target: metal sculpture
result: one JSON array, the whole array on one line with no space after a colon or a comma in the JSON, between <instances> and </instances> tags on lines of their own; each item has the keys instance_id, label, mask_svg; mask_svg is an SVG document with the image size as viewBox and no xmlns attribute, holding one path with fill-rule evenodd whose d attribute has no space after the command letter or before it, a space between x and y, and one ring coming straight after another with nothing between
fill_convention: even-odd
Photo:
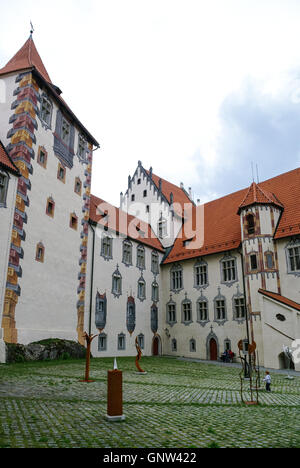
<instances>
[{"instance_id":1,"label":"metal sculpture","mask_svg":"<svg viewBox=\"0 0 300 468\"><path fill-rule=\"evenodd\" d=\"M293 350L286 346L283 346L283 351L287 360L288 360L289 365L288 366L288 370L292 369L291 368L291 364L293 364ZM291 376L290 377L289 372L287 376L288 377L284 377L289 380L293 380L295 378Z\"/></svg>"},{"instance_id":2,"label":"metal sculpture","mask_svg":"<svg viewBox=\"0 0 300 468\"><path fill-rule=\"evenodd\" d=\"M89 379L90 367L91 346L92 341L99 335L89 335L85 332L86 333L82 336L85 338L87 344L86 357L86 358L85 379L80 381L83 382L90 383L94 381Z\"/></svg>"},{"instance_id":3,"label":"metal sculpture","mask_svg":"<svg viewBox=\"0 0 300 468\"><path fill-rule=\"evenodd\" d=\"M258 405L259 403L258 395L260 375L256 365L256 361L258 358L256 351L256 344L254 341L249 345L247 341L247 348L244 341L240 340L238 344L239 353L239 357L242 363L242 370L240 374L241 390L241 401L247 405ZM250 401L244 399L244 383L246 379L249 380L250 392ZM254 390L256 393L256 399L254 399ZM248 363L246 357L248 355L249 361ZM243 352L244 356L241 356ZM255 385L252 384L255 382Z\"/></svg>"},{"instance_id":4,"label":"metal sculpture","mask_svg":"<svg viewBox=\"0 0 300 468\"><path fill-rule=\"evenodd\" d=\"M140 367L139 362L140 361L142 356L142 352L138 342L138 338L136 337L135 343L137 352L139 354L137 354L135 363L139 374L145 374L146 372Z\"/></svg>"}]
</instances>

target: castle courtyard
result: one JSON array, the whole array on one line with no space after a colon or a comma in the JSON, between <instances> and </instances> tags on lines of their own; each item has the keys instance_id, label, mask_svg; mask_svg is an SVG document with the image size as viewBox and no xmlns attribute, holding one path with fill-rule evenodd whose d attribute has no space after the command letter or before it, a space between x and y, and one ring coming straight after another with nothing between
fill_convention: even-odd
<instances>
[{"instance_id":1,"label":"castle courtyard","mask_svg":"<svg viewBox=\"0 0 300 468\"><path fill-rule=\"evenodd\" d=\"M292 371L293 379L288 379L285 371L271 371L272 381L272 393L265 392L263 380L265 370L261 370L261 387L258 406L247 406L241 402L240 385L240 367L236 365L203 362L164 357L144 357L140 365L148 374L136 375L135 358L118 358L118 368L123 371L123 406L125 421L112 423L106 420L107 404L107 371L113 369L114 361L110 358L91 360L90 377L94 382L88 384L79 381L84 377L85 360L68 360L0 365L0 448L206 448L250 447L255 448L300 447L300 374Z\"/></svg>"}]
</instances>

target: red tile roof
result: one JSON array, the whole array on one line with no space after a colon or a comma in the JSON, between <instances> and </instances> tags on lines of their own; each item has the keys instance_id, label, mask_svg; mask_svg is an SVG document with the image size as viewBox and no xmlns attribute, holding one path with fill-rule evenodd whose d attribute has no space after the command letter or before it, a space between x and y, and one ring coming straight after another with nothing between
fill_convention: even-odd
<instances>
[{"instance_id":1,"label":"red tile roof","mask_svg":"<svg viewBox=\"0 0 300 468\"><path fill-rule=\"evenodd\" d=\"M51 83L51 80L47 71L43 63L32 38L30 37L23 46L7 64L4 68L0 69L0 76L6 74L23 70L30 68L35 67L45 80L49 83Z\"/></svg>"},{"instance_id":2,"label":"red tile roof","mask_svg":"<svg viewBox=\"0 0 300 468\"><path fill-rule=\"evenodd\" d=\"M0 166L4 167L4 169L5 169L12 173L16 175L19 175L19 171L8 154L1 141L0 142Z\"/></svg>"},{"instance_id":3,"label":"red tile roof","mask_svg":"<svg viewBox=\"0 0 300 468\"><path fill-rule=\"evenodd\" d=\"M163 263L168 263L215 253L228 251L238 248L241 242L241 233L240 218L237 214L239 208L249 193L249 188L231 194L211 202L204 204L204 244L202 248L194 249L184 245L185 241L189 240L189 237L182 232L180 232L170 253ZM274 237L278 239L293 235L300 235L300 210L299 206L300 194L300 167L294 170L283 174L268 180L257 185L259 192L268 197L268 204L271 200L274 205L276 200L278 206L284 206L283 212ZM199 207L194 207L193 210L194 216Z\"/></svg>"},{"instance_id":4,"label":"red tile roof","mask_svg":"<svg viewBox=\"0 0 300 468\"><path fill-rule=\"evenodd\" d=\"M95 139L82 124L64 100L60 95L61 92L57 86L54 86L38 52L31 36L23 46L7 64L0 71L0 76L10 73L16 72L20 72L23 70L33 69L37 72L36 74L43 79L46 86L58 103L62 105L64 109L72 120L74 120L83 131L91 143L97 147L99 147L99 143Z\"/></svg>"},{"instance_id":5,"label":"red tile roof","mask_svg":"<svg viewBox=\"0 0 300 468\"><path fill-rule=\"evenodd\" d=\"M266 191L262 188L258 186L254 181L248 191L243 201L239 207L239 213L244 208L259 204L269 204L274 205L283 209L283 205L276 199L275 195Z\"/></svg>"},{"instance_id":6,"label":"red tile roof","mask_svg":"<svg viewBox=\"0 0 300 468\"><path fill-rule=\"evenodd\" d=\"M163 247L148 223L142 221L97 197L91 194L90 219L99 225L108 226L109 230L113 231L150 247L164 253L164 249ZM109 219L104 215L108 214Z\"/></svg>"},{"instance_id":7,"label":"red tile roof","mask_svg":"<svg viewBox=\"0 0 300 468\"><path fill-rule=\"evenodd\" d=\"M268 297L286 305L289 307L291 307L299 311L300 311L300 304L292 300L280 295L279 294L268 291L261 289L259 289L258 292Z\"/></svg>"},{"instance_id":8,"label":"red tile roof","mask_svg":"<svg viewBox=\"0 0 300 468\"><path fill-rule=\"evenodd\" d=\"M152 174L152 180L158 189L159 185L161 179L161 189L162 193L169 203L171 202L171 194L173 194L174 211L181 217L185 216L184 215L184 204L190 204L191 202L186 192L181 188L154 174ZM146 171L147 174L150 175L150 171ZM176 206L177 203L180 206Z\"/></svg>"}]
</instances>

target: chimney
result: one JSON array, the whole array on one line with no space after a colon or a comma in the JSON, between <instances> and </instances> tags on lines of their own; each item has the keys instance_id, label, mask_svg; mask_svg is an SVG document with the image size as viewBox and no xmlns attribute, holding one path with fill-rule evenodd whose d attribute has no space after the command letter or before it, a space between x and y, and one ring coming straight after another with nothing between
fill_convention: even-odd
<instances>
[{"instance_id":1,"label":"chimney","mask_svg":"<svg viewBox=\"0 0 300 468\"><path fill-rule=\"evenodd\" d=\"M180 184L180 188L183 190L184 189L184 185L182 181Z\"/></svg>"}]
</instances>

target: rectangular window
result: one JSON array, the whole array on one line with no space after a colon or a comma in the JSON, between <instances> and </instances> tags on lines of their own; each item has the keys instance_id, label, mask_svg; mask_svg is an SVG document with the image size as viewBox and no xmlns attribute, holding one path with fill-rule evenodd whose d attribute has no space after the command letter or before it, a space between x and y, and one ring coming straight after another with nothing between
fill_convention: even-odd
<instances>
[{"instance_id":1,"label":"rectangular window","mask_svg":"<svg viewBox=\"0 0 300 468\"><path fill-rule=\"evenodd\" d=\"M187 303L183 303L183 322L188 322L192 321L192 306L190 302L185 302Z\"/></svg>"},{"instance_id":2,"label":"rectangular window","mask_svg":"<svg viewBox=\"0 0 300 468\"><path fill-rule=\"evenodd\" d=\"M158 234L159 238L163 239L163 238L167 237L167 222L164 220L160 220L158 224Z\"/></svg>"},{"instance_id":3,"label":"rectangular window","mask_svg":"<svg viewBox=\"0 0 300 468\"><path fill-rule=\"evenodd\" d=\"M99 336L98 345L98 351L106 351L107 349L107 336L105 335L101 335Z\"/></svg>"},{"instance_id":4,"label":"rectangular window","mask_svg":"<svg viewBox=\"0 0 300 468\"><path fill-rule=\"evenodd\" d=\"M119 335L118 338L118 350L125 350L126 346L125 335Z\"/></svg>"},{"instance_id":5,"label":"rectangular window","mask_svg":"<svg viewBox=\"0 0 300 468\"><path fill-rule=\"evenodd\" d=\"M153 252L152 251L151 268L152 273L157 274L159 273L159 257L157 253Z\"/></svg>"},{"instance_id":6,"label":"rectangular window","mask_svg":"<svg viewBox=\"0 0 300 468\"><path fill-rule=\"evenodd\" d=\"M66 168L60 163L58 163L57 179L63 182L64 183L65 183L66 175Z\"/></svg>"},{"instance_id":7,"label":"rectangular window","mask_svg":"<svg viewBox=\"0 0 300 468\"><path fill-rule=\"evenodd\" d=\"M103 257L108 258L112 258L112 239L109 237L104 237L102 240L102 253L101 253Z\"/></svg>"},{"instance_id":8,"label":"rectangular window","mask_svg":"<svg viewBox=\"0 0 300 468\"><path fill-rule=\"evenodd\" d=\"M50 128L51 124L51 119L52 107L51 103L47 98L43 97L41 105L41 111L40 116L42 121L43 120Z\"/></svg>"},{"instance_id":9,"label":"rectangular window","mask_svg":"<svg viewBox=\"0 0 300 468\"><path fill-rule=\"evenodd\" d=\"M123 262L128 265L131 265L132 263L132 247L130 243L126 242L124 242L123 247Z\"/></svg>"},{"instance_id":10,"label":"rectangular window","mask_svg":"<svg viewBox=\"0 0 300 468\"><path fill-rule=\"evenodd\" d=\"M141 299L145 299L146 295L146 287L145 282L141 281L139 281L138 284L138 298Z\"/></svg>"},{"instance_id":11,"label":"rectangular window","mask_svg":"<svg viewBox=\"0 0 300 468\"><path fill-rule=\"evenodd\" d=\"M244 319L246 315L245 304L244 296L240 298L236 298L234 299L235 311L235 318L240 319Z\"/></svg>"},{"instance_id":12,"label":"rectangular window","mask_svg":"<svg viewBox=\"0 0 300 468\"><path fill-rule=\"evenodd\" d=\"M63 118L62 125L62 131L61 135L63 142L67 145L69 145L70 135L70 124L64 119Z\"/></svg>"},{"instance_id":13,"label":"rectangular window","mask_svg":"<svg viewBox=\"0 0 300 468\"><path fill-rule=\"evenodd\" d=\"M219 320L225 320L226 318L226 314L225 301L223 300L216 300L216 319Z\"/></svg>"},{"instance_id":14,"label":"rectangular window","mask_svg":"<svg viewBox=\"0 0 300 468\"><path fill-rule=\"evenodd\" d=\"M75 214L71 214L70 217L70 227L75 230L77 230L78 226L78 219L76 215Z\"/></svg>"},{"instance_id":15,"label":"rectangular window","mask_svg":"<svg viewBox=\"0 0 300 468\"><path fill-rule=\"evenodd\" d=\"M145 269L145 251L143 247L138 247L137 252L137 267L141 269Z\"/></svg>"},{"instance_id":16,"label":"rectangular window","mask_svg":"<svg viewBox=\"0 0 300 468\"><path fill-rule=\"evenodd\" d=\"M6 174L0 173L0 204L4 205L6 202L7 193L8 181L8 177Z\"/></svg>"},{"instance_id":17,"label":"rectangular window","mask_svg":"<svg viewBox=\"0 0 300 468\"><path fill-rule=\"evenodd\" d=\"M168 312L168 322L171 323L175 323L176 321L176 305L174 304L168 304L167 308Z\"/></svg>"},{"instance_id":18,"label":"rectangular window","mask_svg":"<svg viewBox=\"0 0 300 468\"><path fill-rule=\"evenodd\" d=\"M202 302L197 302L197 313L198 321L207 321L208 319L208 305L206 301L200 301Z\"/></svg>"},{"instance_id":19,"label":"rectangular window","mask_svg":"<svg viewBox=\"0 0 300 468\"><path fill-rule=\"evenodd\" d=\"M78 140L78 155L81 159L85 159L86 153L86 141L82 135L79 135Z\"/></svg>"},{"instance_id":20,"label":"rectangular window","mask_svg":"<svg viewBox=\"0 0 300 468\"><path fill-rule=\"evenodd\" d=\"M113 286L112 290L113 294L120 295L121 293L121 277L117 275L114 275L113 280Z\"/></svg>"},{"instance_id":21,"label":"rectangular window","mask_svg":"<svg viewBox=\"0 0 300 468\"><path fill-rule=\"evenodd\" d=\"M254 254L250 256L250 259L251 271L256 270L257 270L258 266L257 261L257 256L258 255Z\"/></svg>"},{"instance_id":22,"label":"rectangular window","mask_svg":"<svg viewBox=\"0 0 300 468\"><path fill-rule=\"evenodd\" d=\"M55 204L53 200L48 200L47 202L46 213L48 216L53 217L54 217Z\"/></svg>"},{"instance_id":23,"label":"rectangular window","mask_svg":"<svg viewBox=\"0 0 300 468\"><path fill-rule=\"evenodd\" d=\"M266 265L268 269L273 269L274 267L273 258L273 254L271 253L267 253L266 256Z\"/></svg>"},{"instance_id":24,"label":"rectangular window","mask_svg":"<svg viewBox=\"0 0 300 468\"><path fill-rule=\"evenodd\" d=\"M226 260L222 261L223 276L223 280L224 282L228 282L235 281L236 279L236 273L235 260L233 259L231 260Z\"/></svg>"},{"instance_id":25,"label":"rectangular window","mask_svg":"<svg viewBox=\"0 0 300 468\"><path fill-rule=\"evenodd\" d=\"M299 271L300 269L300 246L298 247L293 247L288 249L289 253L289 255L290 267L291 271Z\"/></svg>"},{"instance_id":26,"label":"rectangular window","mask_svg":"<svg viewBox=\"0 0 300 468\"><path fill-rule=\"evenodd\" d=\"M159 300L159 287L157 283L153 283L152 286L152 301L154 302L158 302Z\"/></svg>"},{"instance_id":27,"label":"rectangular window","mask_svg":"<svg viewBox=\"0 0 300 468\"><path fill-rule=\"evenodd\" d=\"M182 276L182 271L181 269L172 272L172 289L174 290L178 290L182 289L183 285Z\"/></svg>"},{"instance_id":28,"label":"rectangular window","mask_svg":"<svg viewBox=\"0 0 300 468\"><path fill-rule=\"evenodd\" d=\"M207 277L208 279L207 270L207 265L205 264L201 264L203 265L196 265L195 270L195 286L199 287L204 286L208 284L208 282Z\"/></svg>"}]
</instances>

